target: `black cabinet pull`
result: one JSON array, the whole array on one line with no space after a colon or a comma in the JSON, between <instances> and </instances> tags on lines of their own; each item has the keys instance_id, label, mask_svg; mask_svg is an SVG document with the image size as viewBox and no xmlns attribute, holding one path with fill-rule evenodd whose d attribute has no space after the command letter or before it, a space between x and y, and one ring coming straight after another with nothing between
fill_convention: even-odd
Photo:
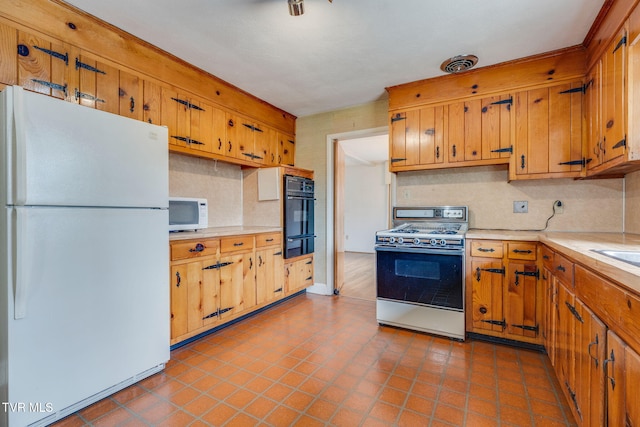
<instances>
[{"instance_id":1,"label":"black cabinet pull","mask_svg":"<svg viewBox=\"0 0 640 427\"><path fill-rule=\"evenodd\" d=\"M177 281L176 283L176 287L179 287L181 283L181 276L179 272L176 272L176 277Z\"/></svg>"},{"instance_id":2,"label":"black cabinet pull","mask_svg":"<svg viewBox=\"0 0 640 427\"><path fill-rule=\"evenodd\" d=\"M533 252L530 250L524 250L514 249L513 252L517 254L529 254Z\"/></svg>"},{"instance_id":3,"label":"black cabinet pull","mask_svg":"<svg viewBox=\"0 0 640 427\"><path fill-rule=\"evenodd\" d=\"M237 247L243 246L244 243L242 242L237 242L233 244L236 248Z\"/></svg>"},{"instance_id":4,"label":"black cabinet pull","mask_svg":"<svg viewBox=\"0 0 640 427\"><path fill-rule=\"evenodd\" d=\"M484 248L480 247L482 248L478 248L478 251L483 252L492 252L496 251L492 248Z\"/></svg>"},{"instance_id":5,"label":"black cabinet pull","mask_svg":"<svg viewBox=\"0 0 640 427\"><path fill-rule=\"evenodd\" d=\"M189 251L190 252L200 252L204 251L205 247L202 243L198 243L194 248L190 248Z\"/></svg>"},{"instance_id":6,"label":"black cabinet pull","mask_svg":"<svg viewBox=\"0 0 640 427\"><path fill-rule=\"evenodd\" d=\"M609 375L608 369L608 365L611 363L612 365L615 361L615 357L613 349L612 349L610 353L610 354L609 358L604 360L603 365L603 369L605 373L606 379L608 379L610 382L612 390L614 390L616 385L615 378Z\"/></svg>"},{"instance_id":7,"label":"black cabinet pull","mask_svg":"<svg viewBox=\"0 0 640 427\"><path fill-rule=\"evenodd\" d=\"M135 101L134 97L130 97L130 111L132 114L135 110Z\"/></svg>"}]
</instances>

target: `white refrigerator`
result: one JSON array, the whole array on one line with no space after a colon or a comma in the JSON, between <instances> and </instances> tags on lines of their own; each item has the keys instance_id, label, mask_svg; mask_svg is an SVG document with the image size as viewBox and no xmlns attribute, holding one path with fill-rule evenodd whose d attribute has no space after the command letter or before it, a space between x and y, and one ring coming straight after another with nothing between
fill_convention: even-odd
<instances>
[{"instance_id":1,"label":"white refrigerator","mask_svg":"<svg viewBox=\"0 0 640 427\"><path fill-rule=\"evenodd\" d=\"M25 91L19 87L6 87L0 95L0 426L46 425L163 369L169 358L169 317L168 170L167 129Z\"/></svg>"}]
</instances>

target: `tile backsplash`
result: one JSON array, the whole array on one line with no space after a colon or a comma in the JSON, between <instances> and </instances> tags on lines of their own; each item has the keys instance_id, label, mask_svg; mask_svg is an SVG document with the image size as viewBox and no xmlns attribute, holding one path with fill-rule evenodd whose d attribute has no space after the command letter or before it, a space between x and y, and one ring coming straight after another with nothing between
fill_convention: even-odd
<instances>
[{"instance_id":1,"label":"tile backsplash","mask_svg":"<svg viewBox=\"0 0 640 427\"><path fill-rule=\"evenodd\" d=\"M209 226L214 227L243 225L242 211L243 199L242 171L240 166L212 160L198 158L174 153L169 153L169 195L176 197L190 197L207 198L209 207Z\"/></svg>"},{"instance_id":2,"label":"tile backsplash","mask_svg":"<svg viewBox=\"0 0 640 427\"><path fill-rule=\"evenodd\" d=\"M507 182L508 173L505 167L490 166L432 171L405 172L397 174L396 205L466 205L470 208L470 228L522 230L536 230L545 228L547 219L553 214L553 202L560 199L564 204L563 213L555 215L548 223L547 231L582 231L623 232L624 210L624 179L579 180L561 179L528 180ZM528 201L528 213L513 213L513 201Z\"/></svg>"}]
</instances>

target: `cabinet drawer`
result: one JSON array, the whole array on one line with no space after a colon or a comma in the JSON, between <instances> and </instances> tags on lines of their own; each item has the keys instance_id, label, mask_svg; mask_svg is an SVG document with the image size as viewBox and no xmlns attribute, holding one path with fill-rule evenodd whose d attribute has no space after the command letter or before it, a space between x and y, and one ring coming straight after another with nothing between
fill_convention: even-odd
<instances>
[{"instance_id":1,"label":"cabinet drawer","mask_svg":"<svg viewBox=\"0 0 640 427\"><path fill-rule=\"evenodd\" d=\"M483 257L496 258L503 258L503 245L501 241L493 241L475 240L471 242L471 256Z\"/></svg>"},{"instance_id":2,"label":"cabinet drawer","mask_svg":"<svg viewBox=\"0 0 640 427\"><path fill-rule=\"evenodd\" d=\"M554 253L551 249L544 245L541 245L541 258L544 266L550 270L553 270L554 257Z\"/></svg>"},{"instance_id":3,"label":"cabinet drawer","mask_svg":"<svg viewBox=\"0 0 640 427\"><path fill-rule=\"evenodd\" d=\"M282 241L282 234L278 232L279 233L274 233L262 234L256 235L256 247L262 247L280 245Z\"/></svg>"},{"instance_id":4,"label":"cabinet drawer","mask_svg":"<svg viewBox=\"0 0 640 427\"><path fill-rule=\"evenodd\" d=\"M508 250L508 255L507 255L509 259L532 260L536 260L537 255L536 252L536 243L526 242L510 242L507 244Z\"/></svg>"},{"instance_id":5,"label":"cabinet drawer","mask_svg":"<svg viewBox=\"0 0 640 427\"><path fill-rule=\"evenodd\" d=\"M554 275L562 281L565 285L573 287L574 285L574 264L566 258L559 254L555 252L553 265L551 269Z\"/></svg>"},{"instance_id":6,"label":"cabinet drawer","mask_svg":"<svg viewBox=\"0 0 640 427\"><path fill-rule=\"evenodd\" d=\"M212 255L216 255L220 245L219 239L210 239L208 240L191 240L171 243L171 260L178 260Z\"/></svg>"},{"instance_id":7,"label":"cabinet drawer","mask_svg":"<svg viewBox=\"0 0 640 427\"><path fill-rule=\"evenodd\" d=\"M225 253L237 251L251 251L254 247L254 235L248 235L244 236L237 236L225 238L221 238L221 252Z\"/></svg>"}]
</instances>

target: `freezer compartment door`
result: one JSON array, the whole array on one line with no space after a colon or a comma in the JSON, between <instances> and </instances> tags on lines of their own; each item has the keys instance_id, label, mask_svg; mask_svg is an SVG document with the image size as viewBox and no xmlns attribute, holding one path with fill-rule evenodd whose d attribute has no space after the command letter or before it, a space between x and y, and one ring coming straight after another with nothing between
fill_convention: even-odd
<instances>
[{"instance_id":1,"label":"freezer compartment door","mask_svg":"<svg viewBox=\"0 0 640 427\"><path fill-rule=\"evenodd\" d=\"M8 310L2 322L8 322L8 402L32 402L56 412L169 360L169 283L167 211L150 209L46 208L15 208L9 210L12 223L10 241L14 242L10 255ZM27 425L52 413L11 412L9 425ZM17 290L21 291L22 302L16 303ZM18 317L13 307L19 307L24 311Z\"/></svg>"},{"instance_id":2,"label":"freezer compartment door","mask_svg":"<svg viewBox=\"0 0 640 427\"><path fill-rule=\"evenodd\" d=\"M10 122L6 126L9 140L6 147L7 179L9 188L8 205L99 206L164 207L168 206L168 133L166 128L127 118L26 91L16 86L4 89L3 98L9 112L2 117Z\"/></svg>"}]
</instances>

